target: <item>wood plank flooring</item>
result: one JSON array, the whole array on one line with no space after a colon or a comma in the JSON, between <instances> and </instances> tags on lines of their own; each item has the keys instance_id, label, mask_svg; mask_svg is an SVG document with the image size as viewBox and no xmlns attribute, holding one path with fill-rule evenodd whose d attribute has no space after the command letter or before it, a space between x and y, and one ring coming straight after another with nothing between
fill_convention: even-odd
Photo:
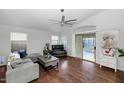
<instances>
[{"instance_id":1,"label":"wood plank flooring","mask_svg":"<svg viewBox=\"0 0 124 93\"><path fill-rule=\"evenodd\" d=\"M122 71L118 71L115 73L113 69L111 69L104 67L100 68L99 65L98 65L94 63L81 60L81 59L69 57L64 57L66 58L60 58L59 69L59 71L55 70L57 69L52 69L47 72L46 73L40 65L40 78L36 80L32 81L32 83L115 83L113 82L118 83L124 83L124 72Z\"/></svg>"}]
</instances>

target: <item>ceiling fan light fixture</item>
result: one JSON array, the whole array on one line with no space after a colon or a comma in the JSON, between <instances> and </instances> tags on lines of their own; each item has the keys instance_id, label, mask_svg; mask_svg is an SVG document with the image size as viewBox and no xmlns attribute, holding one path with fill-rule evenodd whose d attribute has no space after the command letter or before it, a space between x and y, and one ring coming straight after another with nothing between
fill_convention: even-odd
<instances>
[{"instance_id":1,"label":"ceiling fan light fixture","mask_svg":"<svg viewBox=\"0 0 124 93\"><path fill-rule=\"evenodd\" d=\"M61 21L55 20L50 20L53 21L57 22L57 24L61 24L59 25L63 27L65 25L71 25L71 27L76 20L77 22L77 19L75 19L65 20L64 11L64 9L60 9L61 15L62 13ZM55 24L56 24L56 23L55 22Z\"/></svg>"},{"instance_id":2,"label":"ceiling fan light fixture","mask_svg":"<svg viewBox=\"0 0 124 93\"><path fill-rule=\"evenodd\" d=\"M59 10L62 12L64 12L64 9Z\"/></svg>"}]
</instances>

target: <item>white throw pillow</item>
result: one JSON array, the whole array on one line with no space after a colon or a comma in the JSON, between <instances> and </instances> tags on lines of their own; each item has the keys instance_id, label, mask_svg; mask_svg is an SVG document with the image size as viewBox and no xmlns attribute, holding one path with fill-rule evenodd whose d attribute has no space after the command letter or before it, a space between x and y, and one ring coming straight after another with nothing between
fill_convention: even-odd
<instances>
[{"instance_id":1,"label":"white throw pillow","mask_svg":"<svg viewBox=\"0 0 124 93\"><path fill-rule=\"evenodd\" d=\"M20 56L18 52L13 52L12 54L11 52L8 58L8 62L9 61L11 62L16 60L21 58L20 57Z\"/></svg>"}]
</instances>

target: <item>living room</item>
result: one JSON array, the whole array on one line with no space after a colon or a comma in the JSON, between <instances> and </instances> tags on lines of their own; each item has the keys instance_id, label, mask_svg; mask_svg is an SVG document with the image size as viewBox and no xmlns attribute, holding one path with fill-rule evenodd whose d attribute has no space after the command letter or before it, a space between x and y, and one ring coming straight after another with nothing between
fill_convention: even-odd
<instances>
[{"instance_id":1,"label":"living room","mask_svg":"<svg viewBox=\"0 0 124 93\"><path fill-rule=\"evenodd\" d=\"M0 3L0 92L3 93L37 93L41 92L46 93L85 93L123 93L124 89L123 87L124 79L124 45L123 41L124 31L124 21L123 23L124 15L124 9L123 0L1 0Z\"/></svg>"},{"instance_id":2,"label":"living room","mask_svg":"<svg viewBox=\"0 0 124 93\"><path fill-rule=\"evenodd\" d=\"M38 59L40 59L39 55L40 56L44 55L43 51L47 48L49 51L49 55L55 56L55 60L57 60L58 65L58 69L55 67L50 67L48 71L45 71L43 67L37 62L32 65L34 69L30 71L24 72L21 68L21 74L18 75L18 73L12 74L9 73L9 75L5 73L6 77L5 80L7 79L9 83L26 83L30 82L45 83L43 82L50 83L92 83L99 82L97 83L107 82L111 83L113 82L117 83L120 82L124 82L124 68L123 57L118 57L119 53L115 53L114 51L123 50L124 45L123 42L123 36L124 34L123 29L124 29L123 25L123 21L124 9L1 9L0 12L1 16L0 17L0 40L1 44L0 49L1 50L0 55L3 59L6 65L8 71L7 65L14 62L8 62L8 58L10 54L15 51L12 51L12 41L16 39L19 43L18 39L24 41L25 39L25 46L23 47L26 51L27 56L36 56L38 54ZM86 36L91 37L90 35L95 33L95 44L93 47L94 58L94 62L88 60L84 60L83 55L84 55L83 50L82 42ZM61 50L65 50L67 55L68 56L64 55L64 57L59 57L50 52L54 49L53 45L62 45ZM20 45L22 50L23 43L18 46L14 46L14 48L20 49ZM20 76L24 76L28 72L29 77L25 78ZM107 49L111 49L110 54L106 53ZM22 79L16 79L15 76L17 75ZM45 45L48 44L49 48L50 49ZM32 60L34 59L30 58L32 62ZM42 62L44 60L41 58ZM29 73L32 71L32 74ZM36 74L35 72L36 69Z\"/></svg>"}]
</instances>

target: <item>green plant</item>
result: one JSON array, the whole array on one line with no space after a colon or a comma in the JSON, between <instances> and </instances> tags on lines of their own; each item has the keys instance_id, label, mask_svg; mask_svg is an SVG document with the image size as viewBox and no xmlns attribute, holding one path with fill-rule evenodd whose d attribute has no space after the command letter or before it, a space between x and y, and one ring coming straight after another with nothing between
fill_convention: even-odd
<instances>
[{"instance_id":1,"label":"green plant","mask_svg":"<svg viewBox=\"0 0 124 93\"><path fill-rule=\"evenodd\" d=\"M124 55L124 49L118 49L119 55L118 57L123 57Z\"/></svg>"}]
</instances>

